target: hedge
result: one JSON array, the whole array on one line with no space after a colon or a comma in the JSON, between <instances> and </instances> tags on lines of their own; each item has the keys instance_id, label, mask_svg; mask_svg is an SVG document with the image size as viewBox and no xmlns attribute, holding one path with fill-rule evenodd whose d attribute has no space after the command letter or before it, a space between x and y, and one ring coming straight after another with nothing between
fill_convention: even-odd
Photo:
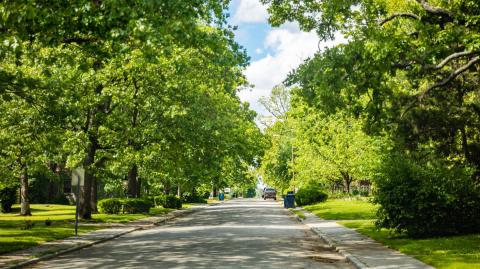
<instances>
[{"instance_id":1,"label":"hedge","mask_svg":"<svg viewBox=\"0 0 480 269\"><path fill-rule=\"evenodd\" d=\"M307 186L309 187L301 188L295 195L295 201L298 206L308 205L312 204L326 201L328 197L328 195L320 189L315 187L313 187Z\"/></svg>"},{"instance_id":2,"label":"hedge","mask_svg":"<svg viewBox=\"0 0 480 269\"><path fill-rule=\"evenodd\" d=\"M111 214L118 214L122 212L127 214L144 213L148 213L150 209L153 205L151 201L147 199L137 198L124 199L120 198L109 198L98 201L98 206L100 213Z\"/></svg>"}]
</instances>

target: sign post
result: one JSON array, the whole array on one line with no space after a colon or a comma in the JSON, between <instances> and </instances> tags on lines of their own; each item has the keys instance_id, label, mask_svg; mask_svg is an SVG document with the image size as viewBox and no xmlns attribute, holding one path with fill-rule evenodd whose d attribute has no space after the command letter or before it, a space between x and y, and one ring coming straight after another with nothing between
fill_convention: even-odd
<instances>
[{"instance_id":1,"label":"sign post","mask_svg":"<svg viewBox=\"0 0 480 269\"><path fill-rule=\"evenodd\" d=\"M78 234L78 224L79 212L80 192L80 187L84 185L84 176L85 172L83 168L81 167L74 169L72 172L72 187L76 185L77 186L76 190L75 199L76 203L75 222L75 236L79 235Z\"/></svg>"}]
</instances>

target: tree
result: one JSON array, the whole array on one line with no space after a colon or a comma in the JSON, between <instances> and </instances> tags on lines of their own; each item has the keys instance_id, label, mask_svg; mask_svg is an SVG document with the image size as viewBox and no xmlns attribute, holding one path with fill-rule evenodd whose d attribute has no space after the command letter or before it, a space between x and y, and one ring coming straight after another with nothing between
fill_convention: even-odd
<instances>
[{"instance_id":1,"label":"tree","mask_svg":"<svg viewBox=\"0 0 480 269\"><path fill-rule=\"evenodd\" d=\"M5 60L2 64L0 84L5 86L0 93L3 98L15 97L36 105L42 102L37 97L38 89L53 90L47 97L46 107L55 106L56 111L47 110L38 117L42 120L51 119L45 126L59 128L62 132L55 145L61 145L60 158L70 169L82 165L86 170L85 183L80 196L81 216L87 220L95 210L98 180L105 177L129 178L129 193L133 196L141 195L140 177L153 182L155 175L161 175L161 180L181 186L183 181L215 172L215 177L221 174L221 164L227 157L253 164L260 133L253 123L253 113L236 97L236 89L246 82L241 72L246 63L246 54L234 41L230 26L225 25L227 3L207 0L193 3L182 1L159 2L131 1L94 1L78 0L65 7L60 1L5 1L0 4L3 14L0 22L2 39L0 59ZM13 68L3 68L8 63L27 68L28 61L38 63L37 70L43 70L42 75L23 76ZM33 48L50 53L41 59L34 53L30 53ZM35 131L30 122L27 126L29 135ZM48 153L55 154L60 150L57 148ZM246 133L232 134L232 130ZM10 138L13 132L4 136ZM246 169L243 165L236 168ZM12 118L1 118L7 121Z\"/></svg>"}]
</instances>

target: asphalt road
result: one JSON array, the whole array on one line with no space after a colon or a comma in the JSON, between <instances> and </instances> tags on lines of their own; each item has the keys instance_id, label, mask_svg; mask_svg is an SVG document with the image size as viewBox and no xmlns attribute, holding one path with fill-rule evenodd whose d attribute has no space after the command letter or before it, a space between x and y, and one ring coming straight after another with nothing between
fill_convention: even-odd
<instances>
[{"instance_id":1,"label":"asphalt road","mask_svg":"<svg viewBox=\"0 0 480 269\"><path fill-rule=\"evenodd\" d=\"M39 263L31 268L129 268L262 268L352 268L343 258L333 251L304 225L299 223L276 202L250 199L238 199L213 206L152 229L134 232L113 240L50 260Z\"/></svg>"}]
</instances>

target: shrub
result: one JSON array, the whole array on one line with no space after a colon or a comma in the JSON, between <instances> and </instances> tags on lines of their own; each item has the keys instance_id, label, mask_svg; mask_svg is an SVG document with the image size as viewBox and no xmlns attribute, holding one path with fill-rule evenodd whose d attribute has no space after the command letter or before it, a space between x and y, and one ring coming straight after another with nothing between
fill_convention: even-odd
<instances>
[{"instance_id":1,"label":"shrub","mask_svg":"<svg viewBox=\"0 0 480 269\"><path fill-rule=\"evenodd\" d=\"M51 220L47 218L45 221L45 225L47 226L51 226L52 225L52 221Z\"/></svg>"},{"instance_id":2,"label":"shrub","mask_svg":"<svg viewBox=\"0 0 480 269\"><path fill-rule=\"evenodd\" d=\"M128 199L124 199L122 200L123 208L123 212L128 214L143 213L148 213L151 207L152 209L153 205L150 200L141 198L130 198Z\"/></svg>"},{"instance_id":3,"label":"shrub","mask_svg":"<svg viewBox=\"0 0 480 269\"><path fill-rule=\"evenodd\" d=\"M165 199L165 203L162 205L166 208L173 208L180 209L182 206L182 202L181 198L178 197L174 195L166 195Z\"/></svg>"},{"instance_id":4,"label":"shrub","mask_svg":"<svg viewBox=\"0 0 480 269\"><path fill-rule=\"evenodd\" d=\"M118 198L108 198L106 199L100 200L98 203L99 212L101 213L110 214L118 214L121 212L122 208L122 200Z\"/></svg>"},{"instance_id":5,"label":"shrub","mask_svg":"<svg viewBox=\"0 0 480 269\"><path fill-rule=\"evenodd\" d=\"M0 190L0 196L1 212L4 213L8 213L12 211L12 207L16 200L16 188L10 188L4 188Z\"/></svg>"},{"instance_id":6,"label":"shrub","mask_svg":"<svg viewBox=\"0 0 480 269\"><path fill-rule=\"evenodd\" d=\"M301 188L295 195L295 200L296 204L300 206L314 204L314 203L323 202L327 200L328 196L326 193L319 188L308 186L304 188Z\"/></svg>"},{"instance_id":7,"label":"shrub","mask_svg":"<svg viewBox=\"0 0 480 269\"><path fill-rule=\"evenodd\" d=\"M186 193L183 198L185 202L190 203L207 203L207 199L203 198L204 197L199 196L196 194Z\"/></svg>"},{"instance_id":8,"label":"shrub","mask_svg":"<svg viewBox=\"0 0 480 269\"><path fill-rule=\"evenodd\" d=\"M377 188L374 202L380 204L377 223L378 227L390 228L397 232L406 234L412 237L420 237L480 232L480 187L475 184L468 168L457 166L452 167L439 161L426 163L422 165L417 163L402 156L395 156L384 162L381 172L381 176L376 180Z\"/></svg>"},{"instance_id":9,"label":"shrub","mask_svg":"<svg viewBox=\"0 0 480 269\"><path fill-rule=\"evenodd\" d=\"M162 194L161 195L155 196L154 199L154 205L157 206L163 206L165 205L166 195Z\"/></svg>"}]
</instances>

